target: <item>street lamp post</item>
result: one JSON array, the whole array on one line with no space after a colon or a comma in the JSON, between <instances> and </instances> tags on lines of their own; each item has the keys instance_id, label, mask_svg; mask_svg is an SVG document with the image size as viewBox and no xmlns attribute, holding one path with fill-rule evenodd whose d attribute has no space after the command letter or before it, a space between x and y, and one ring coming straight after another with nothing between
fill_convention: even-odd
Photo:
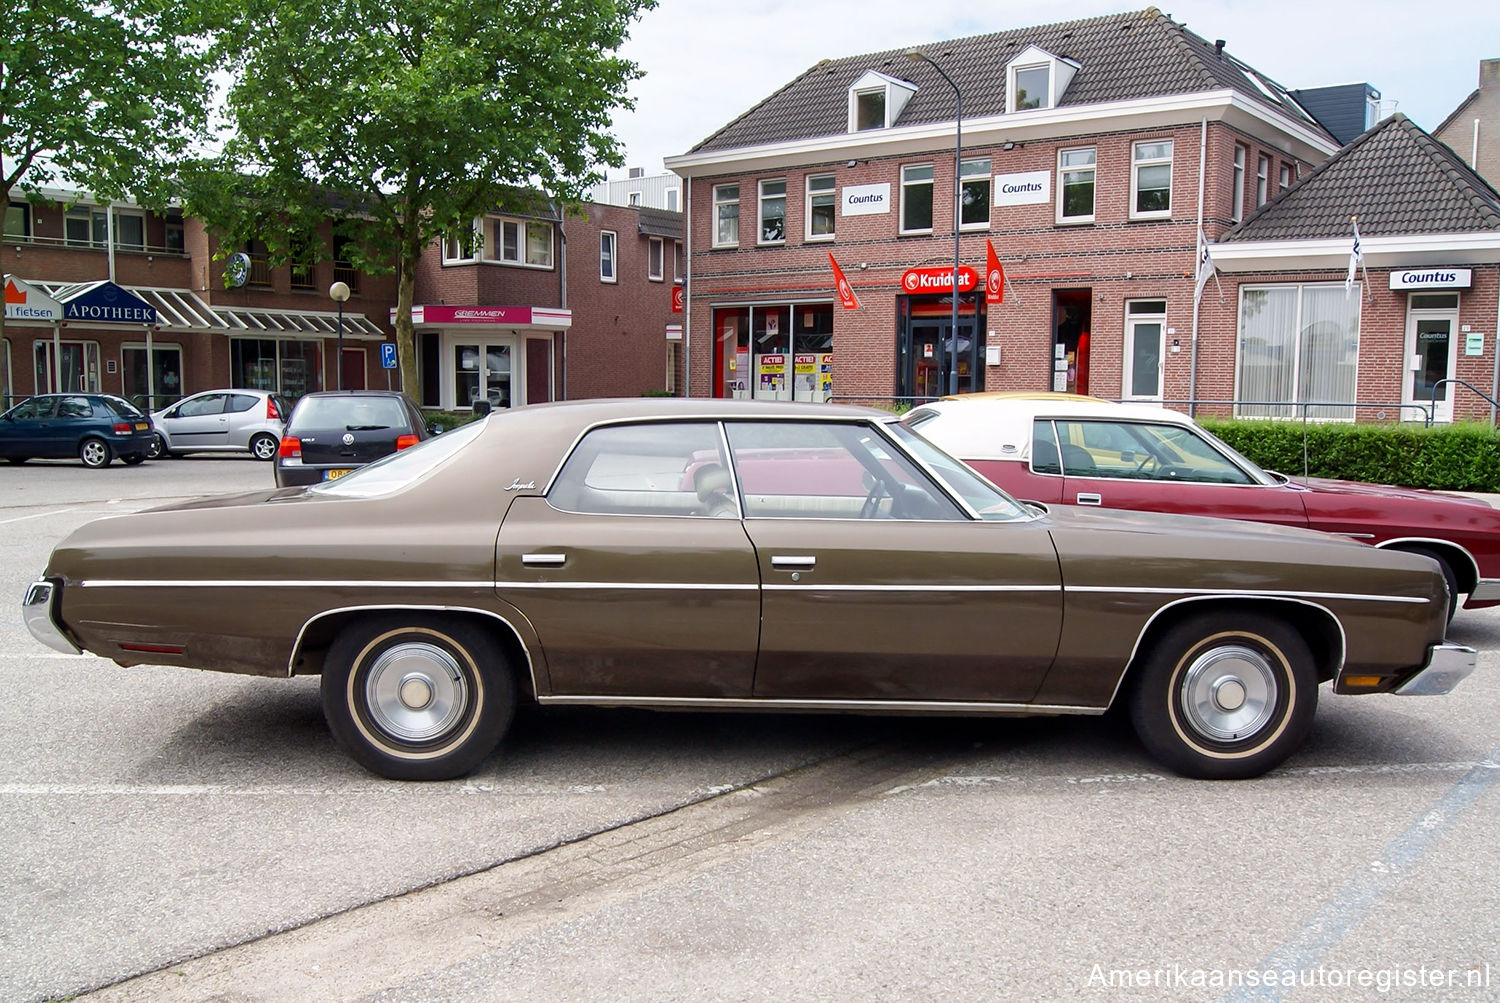
<instances>
[{"instance_id":1,"label":"street lamp post","mask_svg":"<svg viewBox=\"0 0 1500 1003\"><path fill-rule=\"evenodd\" d=\"M342 368L343 330L343 305L350 298L351 290L347 283L340 281L336 281L329 287L329 295L338 305L337 336L337 358L336 362L337 390L343 390Z\"/></svg>"},{"instance_id":2,"label":"street lamp post","mask_svg":"<svg viewBox=\"0 0 1500 1003\"><path fill-rule=\"evenodd\" d=\"M905 52L907 58L915 62L928 62L954 90L956 101L953 205L954 247L951 291L952 303L948 382L948 394L956 394L958 390L958 322L960 247L959 242L961 214L961 182L960 178L962 97L961 90L941 66L931 56L919 50L912 49Z\"/></svg>"}]
</instances>

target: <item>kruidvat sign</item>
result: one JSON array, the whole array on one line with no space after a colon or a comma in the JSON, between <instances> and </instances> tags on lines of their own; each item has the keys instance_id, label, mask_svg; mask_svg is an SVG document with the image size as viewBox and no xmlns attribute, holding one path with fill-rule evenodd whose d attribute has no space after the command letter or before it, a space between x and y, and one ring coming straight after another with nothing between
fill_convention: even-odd
<instances>
[{"instance_id":1,"label":"kruidvat sign","mask_svg":"<svg viewBox=\"0 0 1500 1003\"><path fill-rule=\"evenodd\" d=\"M889 212L891 205L891 185L887 183L852 186L845 186L842 190L842 216L882 214Z\"/></svg>"},{"instance_id":2,"label":"kruidvat sign","mask_svg":"<svg viewBox=\"0 0 1500 1003\"><path fill-rule=\"evenodd\" d=\"M1409 290L1463 288L1471 288L1472 269L1442 268L1429 268L1390 272L1388 287L1392 290Z\"/></svg>"},{"instance_id":3,"label":"kruidvat sign","mask_svg":"<svg viewBox=\"0 0 1500 1003\"><path fill-rule=\"evenodd\" d=\"M1050 192L1051 173L1047 171L1039 171L1013 174L995 175L993 179L993 205L998 206L1014 206L1049 203L1051 199Z\"/></svg>"},{"instance_id":4,"label":"kruidvat sign","mask_svg":"<svg viewBox=\"0 0 1500 1003\"><path fill-rule=\"evenodd\" d=\"M155 324L159 321L156 308L125 289L111 282L105 282L62 301L65 319L90 322L145 324Z\"/></svg>"},{"instance_id":5,"label":"kruidvat sign","mask_svg":"<svg viewBox=\"0 0 1500 1003\"><path fill-rule=\"evenodd\" d=\"M953 284L953 269L949 267L924 267L910 269L902 275L900 284L903 291L909 294L940 293L951 292ZM978 274L973 268L966 266L959 266L959 292L969 292L977 286L979 279Z\"/></svg>"}]
</instances>

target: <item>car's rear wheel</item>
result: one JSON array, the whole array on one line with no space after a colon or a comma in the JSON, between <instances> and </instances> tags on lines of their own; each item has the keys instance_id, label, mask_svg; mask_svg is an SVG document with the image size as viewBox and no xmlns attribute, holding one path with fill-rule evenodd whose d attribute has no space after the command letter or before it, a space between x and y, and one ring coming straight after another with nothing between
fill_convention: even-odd
<instances>
[{"instance_id":1,"label":"car's rear wheel","mask_svg":"<svg viewBox=\"0 0 1500 1003\"><path fill-rule=\"evenodd\" d=\"M96 469L108 466L111 461L112 456L109 446L101 439L94 437L90 437L83 440L80 444L78 454L83 464L87 467Z\"/></svg>"},{"instance_id":2,"label":"car's rear wheel","mask_svg":"<svg viewBox=\"0 0 1500 1003\"><path fill-rule=\"evenodd\" d=\"M163 436L159 433L155 433L152 437L151 441L146 453L147 458L152 459L157 459L168 453L166 442Z\"/></svg>"},{"instance_id":3,"label":"car's rear wheel","mask_svg":"<svg viewBox=\"0 0 1500 1003\"><path fill-rule=\"evenodd\" d=\"M515 685L507 662L497 643L481 628L461 620L413 615L387 614L358 621L339 633L325 659L321 685L324 714L336 739L360 765L381 776L401 780L446 780L469 774L496 746L509 726L515 707Z\"/></svg>"},{"instance_id":4,"label":"car's rear wheel","mask_svg":"<svg viewBox=\"0 0 1500 1003\"><path fill-rule=\"evenodd\" d=\"M1258 776L1277 766L1300 747L1309 731L1316 708L1318 679L1313 657L1304 639L1287 625L1266 615L1231 613L1190 618L1164 632L1144 659L1132 692L1131 717L1140 740L1158 760L1182 775L1207 779L1238 779Z\"/></svg>"},{"instance_id":5,"label":"car's rear wheel","mask_svg":"<svg viewBox=\"0 0 1500 1003\"><path fill-rule=\"evenodd\" d=\"M255 458L262 461L270 461L276 457L279 447L279 439L269 434L258 434L250 440L250 449Z\"/></svg>"}]
</instances>

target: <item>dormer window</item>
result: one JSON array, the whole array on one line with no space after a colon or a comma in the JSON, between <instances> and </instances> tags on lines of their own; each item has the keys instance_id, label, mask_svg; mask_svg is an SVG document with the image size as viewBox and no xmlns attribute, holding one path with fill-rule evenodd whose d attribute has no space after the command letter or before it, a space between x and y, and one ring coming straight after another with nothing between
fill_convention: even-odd
<instances>
[{"instance_id":1,"label":"dormer window","mask_svg":"<svg viewBox=\"0 0 1500 1003\"><path fill-rule=\"evenodd\" d=\"M868 71L853 83L848 91L848 126L851 133L890 128L895 123L909 98L917 91L915 85L875 71Z\"/></svg>"},{"instance_id":2,"label":"dormer window","mask_svg":"<svg viewBox=\"0 0 1500 1003\"><path fill-rule=\"evenodd\" d=\"M1071 59L1054 55L1036 46L1029 46L1007 65L1007 112L1055 108L1080 65Z\"/></svg>"}]
</instances>

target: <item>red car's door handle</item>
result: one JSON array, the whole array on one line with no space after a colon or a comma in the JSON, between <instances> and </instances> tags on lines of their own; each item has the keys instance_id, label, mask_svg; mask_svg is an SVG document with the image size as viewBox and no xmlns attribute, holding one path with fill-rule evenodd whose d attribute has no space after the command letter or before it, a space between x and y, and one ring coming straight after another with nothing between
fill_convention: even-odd
<instances>
[{"instance_id":1,"label":"red car's door handle","mask_svg":"<svg viewBox=\"0 0 1500 1003\"><path fill-rule=\"evenodd\" d=\"M1077 505L1089 505L1098 506L1102 505L1102 494L1091 492L1079 492L1076 498Z\"/></svg>"}]
</instances>

